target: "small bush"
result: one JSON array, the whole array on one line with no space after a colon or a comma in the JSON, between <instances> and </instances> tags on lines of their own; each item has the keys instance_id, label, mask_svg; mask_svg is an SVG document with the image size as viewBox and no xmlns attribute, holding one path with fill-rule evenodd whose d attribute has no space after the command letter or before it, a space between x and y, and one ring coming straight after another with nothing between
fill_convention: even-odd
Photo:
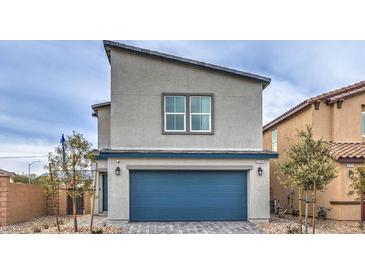
<instances>
[{"instance_id":1,"label":"small bush","mask_svg":"<svg viewBox=\"0 0 365 274\"><path fill-rule=\"evenodd\" d=\"M293 227L290 225L288 225L287 228L287 234L299 234L300 232L300 228L295 226Z\"/></svg>"},{"instance_id":2,"label":"small bush","mask_svg":"<svg viewBox=\"0 0 365 274\"><path fill-rule=\"evenodd\" d=\"M59 225L64 225L64 220L59 220ZM57 227L57 224L56 225Z\"/></svg>"},{"instance_id":3,"label":"small bush","mask_svg":"<svg viewBox=\"0 0 365 274\"><path fill-rule=\"evenodd\" d=\"M100 228L98 228L94 230L93 229L92 234L103 234L103 230Z\"/></svg>"},{"instance_id":4,"label":"small bush","mask_svg":"<svg viewBox=\"0 0 365 274\"><path fill-rule=\"evenodd\" d=\"M42 225L43 229L48 229L49 228L49 224L46 223Z\"/></svg>"},{"instance_id":5,"label":"small bush","mask_svg":"<svg viewBox=\"0 0 365 274\"><path fill-rule=\"evenodd\" d=\"M363 222L360 221L358 225L358 228L363 231L365 227Z\"/></svg>"},{"instance_id":6,"label":"small bush","mask_svg":"<svg viewBox=\"0 0 365 274\"><path fill-rule=\"evenodd\" d=\"M37 226L33 226L32 228L32 232L35 233L40 233L41 232L41 228Z\"/></svg>"}]
</instances>

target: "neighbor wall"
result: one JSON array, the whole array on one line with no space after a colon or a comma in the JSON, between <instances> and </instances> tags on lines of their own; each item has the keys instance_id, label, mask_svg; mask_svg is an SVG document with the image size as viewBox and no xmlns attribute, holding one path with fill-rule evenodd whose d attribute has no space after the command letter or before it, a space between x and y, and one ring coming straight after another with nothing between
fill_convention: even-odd
<instances>
[{"instance_id":1,"label":"neighbor wall","mask_svg":"<svg viewBox=\"0 0 365 274\"><path fill-rule=\"evenodd\" d=\"M42 187L42 186L30 184L10 183L10 177L8 176L0 175L0 226L3 226L27 220L36 217L47 215L47 198Z\"/></svg>"}]
</instances>

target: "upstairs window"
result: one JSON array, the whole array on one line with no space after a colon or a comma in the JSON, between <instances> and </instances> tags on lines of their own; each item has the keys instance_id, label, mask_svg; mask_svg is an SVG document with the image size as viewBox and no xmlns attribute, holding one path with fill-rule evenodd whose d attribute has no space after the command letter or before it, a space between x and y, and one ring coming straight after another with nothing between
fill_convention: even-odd
<instances>
[{"instance_id":1,"label":"upstairs window","mask_svg":"<svg viewBox=\"0 0 365 274\"><path fill-rule=\"evenodd\" d=\"M277 151L277 130L276 128L272 130L271 133L271 137L272 151L278 152Z\"/></svg>"},{"instance_id":2,"label":"upstairs window","mask_svg":"<svg viewBox=\"0 0 365 274\"><path fill-rule=\"evenodd\" d=\"M163 133L180 134L213 134L213 95L199 94L165 94L162 101L164 106L162 108L163 112L162 120L163 124Z\"/></svg>"},{"instance_id":3,"label":"upstairs window","mask_svg":"<svg viewBox=\"0 0 365 274\"><path fill-rule=\"evenodd\" d=\"M364 110L361 114L361 122L362 132L362 136L365 137L365 113Z\"/></svg>"},{"instance_id":4,"label":"upstairs window","mask_svg":"<svg viewBox=\"0 0 365 274\"><path fill-rule=\"evenodd\" d=\"M190 96L190 131L193 132L210 132L211 130L211 97L209 96Z\"/></svg>"},{"instance_id":5,"label":"upstairs window","mask_svg":"<svg viewBox=\"0 0 365 274\"><path fill-rule=\"evenodd\" d=\"M186 97L184 96L165 96L164 99L164 130L167 132L184 132L186 129Z\"/></svg>"}]
</instances>

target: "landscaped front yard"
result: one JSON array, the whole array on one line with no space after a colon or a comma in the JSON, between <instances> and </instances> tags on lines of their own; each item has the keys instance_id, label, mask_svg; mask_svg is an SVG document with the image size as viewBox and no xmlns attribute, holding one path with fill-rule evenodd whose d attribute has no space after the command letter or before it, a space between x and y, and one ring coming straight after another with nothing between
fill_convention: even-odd
<instances>
[{"instance_id":1,"label":"landscaped front yard","mask_svg":"<svg viewBox=\"0 0 365 274\"><path fill-rule=\"evenodd\" d=\"M106 225L106 217L95 216L93 229L94 233L111 234L127 233L132 234L193 234L197 233L202 234L236 234L257 233L278 234L299 233L299 218L290 215L286 215L280 218L273 215L269 223L262 223L254 224L247 222L145 222L125 223L118 226ZM5 227L0 227L0 233L15 233L19 234L38 233L51 234L58 233L54 216L44 216L20 223ZM316 226L316 233L321 234L356 234L365 233L365 227L358 222L344 222L328 220L319 220ZM61 216L60 221L61 233L75 233L73 230L73 216ZM79 233L90 233L90 215L78 216ZM311 226L308 231L312 233Z\"/></svg>"},{"instance_id":2,"label":"landscaped front yard","mask_svg":"<svg viewBox=\"0 0 365 274\"><path fill-rule=\"evenodd\" d=\"M4 227L0 227L0 233L23 234L36 233L51 234L58 233L57 230L56 221L54 216L44 216L42 217L34 218L28 221L19 223L12 225ZM104 218L94 217L94 223L93 227L94 233L113 234L121 232L121 228L114 226L107 226ZM66 216L59 217L61 233L75 233L73 223L73 216L68 215ZM79 233L90 233L90 215L83 215L78 217L78 221Z\"/></svg>"},{"instance_id":3,"label":"landscaped front yard","mask_svg":"<svg viewBox=\"0 0 365 274\"><path fill-rule=\"evenodd\" d=\"M320 234L356 234L365 233L365 225L361 225L360 222L347 222L343 221L323 220L319 220L316 224L316 228L315 233ZM289 230L291 230L294 232L298 232L300 227L299 222L299 217L295 217L291 215L286 215L280 218L272 214L271 218L270 223L260 223L256 226L261 229L266 233L271 234L285 234L290 233ZM309 233L312 233L312 228L311 226L308 229ZM312 223L312 219L310 217L310 225ZM304 232L304 225L303 226L303 234ZM302 222L304 223L304 217Z\"/></svg>"}]
</instances>

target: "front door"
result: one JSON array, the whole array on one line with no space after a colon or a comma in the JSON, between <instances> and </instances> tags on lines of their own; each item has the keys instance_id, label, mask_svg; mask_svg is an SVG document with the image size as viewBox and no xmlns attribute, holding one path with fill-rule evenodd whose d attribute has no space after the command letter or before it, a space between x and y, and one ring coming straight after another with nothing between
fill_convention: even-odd
<instances>
[{"instance_id":1,"label":"front door","mask_svg":"<svg viewBox=\"0 0 365 274\"><path fill-rule=\"evenodd\" d=\"M103 203L102 204L103 212L108 211L108 178L107 174L103 174L102 176L102 180L103 196L102 194L103 200L102 198Z\"/></svg>"}]
</instances>

